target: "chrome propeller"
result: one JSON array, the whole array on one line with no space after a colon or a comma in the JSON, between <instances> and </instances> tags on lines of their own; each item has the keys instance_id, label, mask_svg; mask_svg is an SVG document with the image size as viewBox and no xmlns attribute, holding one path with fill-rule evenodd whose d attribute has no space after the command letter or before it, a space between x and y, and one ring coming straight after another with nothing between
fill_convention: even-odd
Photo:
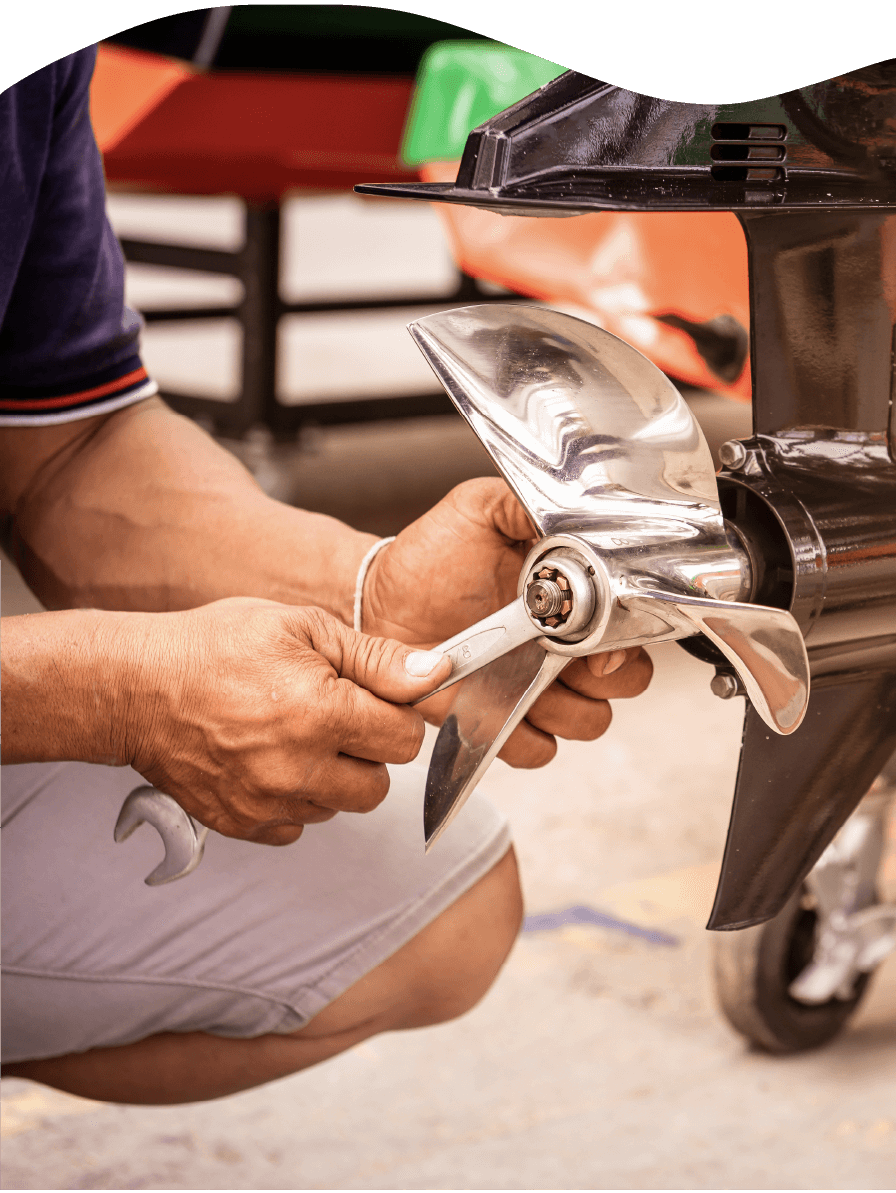
<instances>
[{"instance_id":1,"label":"chrome propeller","mask_svg":"<svg viewBox=\"0 0 896 1193\"><path fill-rule=\"evenodd\" d=\"M725 655L763 720L778 734L792 733L804 717L809 695L809 668L802 634L786 610L751 604L752 576L748 553L722 516L710 451L696 420L670 380L636 349L592 324L552 310L504 303L442 311L409 324L409 331L451 399L482 442L542 536L523 566L518 600L442 646L456 665L445 687L477 672L458 692L440 732L430 765L424 811L427 849L453 819L514 727L572 657L703 634ZM575 591L565 616L539 616L537 585L561 579Z\"/></svg>"}]
</instances>

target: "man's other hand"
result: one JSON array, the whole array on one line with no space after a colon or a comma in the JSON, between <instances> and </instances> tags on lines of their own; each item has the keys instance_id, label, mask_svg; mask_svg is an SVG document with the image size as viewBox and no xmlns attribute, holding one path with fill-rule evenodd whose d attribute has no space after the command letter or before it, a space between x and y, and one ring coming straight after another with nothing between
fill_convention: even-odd
<instances>
[{"instance_id":1,"label":"man's other hand","mask_svg":"<svg viewBox=\"0 0 896 1193\"><path fill-rule=\"evenodd\" d=\"M122 739L116 743L116 758L133 766L153 785L175 798L197 821L227 836L278 845L296 841L306 824L328 820L338 812L369 812L381 802L390 787L385 763L407 763L417 755L425 733L422 715L408 705L444 680L450 669L447 659L415 652L398 642L354 633L324 611L234 597L186 612L127 616L119 622L112 648L126 659L127 697L122 696Z\"/></svg>"},{"instance_id":2,"label":"man's other hand","mask_svg":"<svg viewBox=\"0 0 896 1193\"><path fill-rule=\"evenodd\" d=\"M515 599L520 569L537 536L521 505L503 480L486 477L461 484L375 556L364 587L364 630L392 637L426 650L458 633ZM590 741L604 734L612 719L608 699L635 696L646 688L652 675L652 662L641 648L574 659L534 705L498 755L512 766L535 767L546 764L556 753L556 737ZM451 688L420 705L428 721L440 724L454 696Z\"/></svg>"}]
</instances>

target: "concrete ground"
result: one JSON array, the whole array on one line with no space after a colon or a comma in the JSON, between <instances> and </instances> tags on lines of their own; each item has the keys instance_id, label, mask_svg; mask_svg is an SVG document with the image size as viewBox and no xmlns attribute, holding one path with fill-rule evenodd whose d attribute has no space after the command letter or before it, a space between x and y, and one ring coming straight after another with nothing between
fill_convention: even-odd
<instances>
[{"instance_id":1,"label":"concrete ground","mask_svg":"<svg viewBox=\"0 0 896 1193\"><path fill-rule=\"evenodd\" d=\"M521 773L495 763L484 786L512 821L530 917L583 905L606 914L608 926L576 923L523 933L496 985L478 1008L454 1024L377 1038L319 1067L229 1099L186 1107L126 1107L87 1102L17 1079L2 1081L3 1189L104 1188L599 1188L893 1188L896 1163L896 957L883 965L849 1028L825 1050L782 1059L758 1053L733 1033L714 1006L709 935L703 931L719 863L737 760L743 703L712 698L708 668L671 643L651 650L657 670L652 688L637 701L616 704L613 727L597 744L562 743L558 758L545 770ZM461 422L446 418L317 432L295 448L269 450L261 437L237 448L269 490L387 534L428 506L459 480L488 468L481 450ZM358 285L396 285L395 276L430 267L433 287L447 279L444 249L431 212L386 213L385 206L318 200L295 209L288 268L314 293L349 284L347 254ZM417 361L402 354L403 320L399 313L369 329L348 325L336 355L356 393L384 358L388 385L418 387ZM194 206L119 200L115 219L122 231L150 232L166 219L219 240L234 234L225 203L211 217ZM225 334L207 356L152 329L146 340L150 367L181 385L208 365L207 385L228 385ZM709 395L688 395L713 444L746 431L747 410ZM284 390L292 401L326 391L326 336L315 362L299 352L288 364ZM172 281L155 273L132 278L136 301L164 301L174 284L202 291L194 281ZM11 565L3 565L3 612L25 611L34 604ZM896 839L887 859L886 883L896 891Z\"/></svg>"}]
</instances>

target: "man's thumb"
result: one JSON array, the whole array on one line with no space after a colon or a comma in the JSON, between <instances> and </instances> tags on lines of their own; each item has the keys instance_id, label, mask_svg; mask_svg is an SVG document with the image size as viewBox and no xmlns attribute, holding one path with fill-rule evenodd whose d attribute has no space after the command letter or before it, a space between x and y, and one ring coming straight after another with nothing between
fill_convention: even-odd
<instances>
[{"instance_id":1,"label":"man's thumb","mask_svg":"<svg viewBox=\"0 0 896 1193\"><path fill-rule=\"evenodd\" d=\"M340 676L350 680L381 698L397 703L409 703L420 699L434 690L450 675L452 667L450 658L439 651L426 651L414 650L393 639L373 637L347 629L343 650L342 665L339 669Z\"/></svg>"}]
</instances>

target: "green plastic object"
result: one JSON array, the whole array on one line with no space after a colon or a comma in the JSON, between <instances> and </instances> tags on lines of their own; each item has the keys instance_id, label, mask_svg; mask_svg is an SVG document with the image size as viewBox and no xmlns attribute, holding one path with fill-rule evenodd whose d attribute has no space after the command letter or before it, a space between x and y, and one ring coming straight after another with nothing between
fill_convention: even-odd
<instances>
[{"instance_id":1,"label":"green plastic object","mask_svg":"<svg viewBox=\"0 0 896 1193\"><path fill-rule=\"evenodd\" d=\"M453 40L435 43L424 55L418 71L414 98L403 138L401 156L411 167L434 161L450 161L460 159L469 131L529 95L564 72L564 68L528 53L503 44Z\"/></svg>"}]
</instances>

